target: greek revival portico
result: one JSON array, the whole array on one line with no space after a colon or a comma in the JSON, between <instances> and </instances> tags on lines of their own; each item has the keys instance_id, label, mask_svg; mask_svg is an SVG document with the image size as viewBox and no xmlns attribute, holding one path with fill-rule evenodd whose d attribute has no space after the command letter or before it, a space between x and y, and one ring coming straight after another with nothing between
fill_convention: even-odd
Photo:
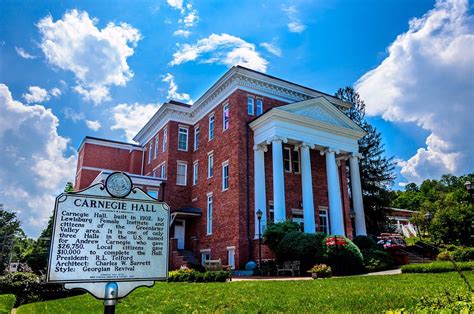
<instances>
[{"instance_id":1,"label":"greek revival portico","mask_svg":"<svg viewBox=\"0 0 474 314\"><path fill-rule=\"evenodd\" d=\"M344 220L341 191L339 182L338 163L341 159L349 160L353 209L355 213L355 229L357 235L366 235L366 230L359 170L358 140L366 133L330 102L324 96L271 109L249 124L254 133L254 178L255 214L259 208L263 213L261 220L262 227L267 224L267 201L265 185L265 158L272 158L274 222L286 221L284 169L283 158L283 143L291 145L300 152L303 219L304 217L304 231L308 233L316 233L312 172L311 164L316 161L311 159L311 150L317 150L320 154L325 156L327 177L330 234L345 235ZM271 157L267 152L271 145ZM258 237L258 227L254 232Z\"/></svg>"}]
</instances>

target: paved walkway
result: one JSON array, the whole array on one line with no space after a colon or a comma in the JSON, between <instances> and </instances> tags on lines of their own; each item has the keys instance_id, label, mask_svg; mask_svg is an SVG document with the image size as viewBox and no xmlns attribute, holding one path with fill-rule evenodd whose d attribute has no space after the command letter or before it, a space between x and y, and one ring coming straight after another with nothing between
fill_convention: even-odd
<instances>
[{"instance_id":1,"label":"paved walkway","mask_svg":"<svg viewBox=\"0 0 474 314\"><path fill-rule=\"evenodd\" d=\"M285 281L312 280L312 278L310 277L284 277L276 276L278 277L272 276L250 276L248 277L234 277L233 276L232 281ZM401 269L394 269L392 270L391 270L376 272L360 275L361 276L387 275L392 275L401 274Z\"/></svg>"}]
</instances>

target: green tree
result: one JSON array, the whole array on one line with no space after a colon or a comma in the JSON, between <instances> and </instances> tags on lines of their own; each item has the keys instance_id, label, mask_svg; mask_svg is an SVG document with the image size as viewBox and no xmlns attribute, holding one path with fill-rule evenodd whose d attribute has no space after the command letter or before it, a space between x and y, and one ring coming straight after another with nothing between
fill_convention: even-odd
<instances>
[{"instance_id":1,"label":"green tree","mask_svg":"<svg viewBox=\"0 0 474 314\"><path fill-rule=\"evenodd\" d=\"M351 108L346 110L345 114L368 133L359 141L359 152L363 157L360 161L361 182L366 220L367 228L368 233L375 234L385 231L389 228L387 219L388 209L391 205L392 194L389 189L395 179L393 159L385 157L385 149L382 143L382 135L377 129L368 123L365 116L365 104L356 91L351 87L346 87L338 90L335 95L339 99L354 104Z\"/></svg>"},{"instance_id":2,"label":"green tree","mask_svg":"<svg viewBox=\"0 0 474 314\"><path fill-rule=\"evenodd\" d=\"M0 273L3 273L11 258L12 257L15 240L15 237L22 231L20 227L20 221L18 220L15 212L11 212L3 209L3 204L1 204L0 211Z\"/></svg>"}]
</instances>

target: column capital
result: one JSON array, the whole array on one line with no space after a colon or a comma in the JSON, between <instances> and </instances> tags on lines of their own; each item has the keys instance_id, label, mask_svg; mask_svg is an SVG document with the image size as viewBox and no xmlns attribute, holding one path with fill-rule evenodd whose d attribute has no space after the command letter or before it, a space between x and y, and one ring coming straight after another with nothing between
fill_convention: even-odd
<instances>
[{"instance_id":1,"label":"column capital","mask_svg":"<svg viewBox=\"0 0 474 314\"><path fill-rule=\"evenodd\" d=\"M268 146L265 144L257 144L253 146L254 151L261 150L264 152L267 152L268 150Z\"/></svg>"},{"instance_id":2,"label":"column capital","mask_svg":"<svg viewBox=\"0 0 474 314\"><path fill-rule=\"evenodd\" d=\"M308 147L310 149L314 149L315 145L307 142L302 142L297 146L301 148L306 147Z\"/></svg>"},{"instance_id":3,"label":"column capital","mask_svg":"<svg viewBox=\"0 0 474 314\"><path fill-rule=\"evenodd\" d=\"M269 145L273 143L274 142L280 142L287 143L288 141L289 140L285 137L275 136L265 142Z\"/></svg>"},{"instance_id":4,"label":"column capital","mask_svg":"<svg viewBox=\"0 0 474 314\"><path fill-rule=\"evenodd\" d=\"M329 147L326 147L321 150L320 151L320 155L323 155L327 153L332 153L339 154L340 150Z\"/></svg>"},{"instance_id":5,"label":"column capital","mask_svg":"<svg viewBox=\"0 0 474 314\"><path fill-rule=\"evenodd\" d=\"M352 152L350 153L349 154L349 158L363 159L361 158L363 158L362 154L361 154L358 152Z\"/></svg>"}]
</instances>

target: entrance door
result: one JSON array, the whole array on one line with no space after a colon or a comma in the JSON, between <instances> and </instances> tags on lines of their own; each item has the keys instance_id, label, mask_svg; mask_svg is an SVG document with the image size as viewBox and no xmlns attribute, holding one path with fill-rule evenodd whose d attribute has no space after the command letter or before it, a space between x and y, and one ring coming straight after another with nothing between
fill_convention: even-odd
<instances>
[{"instance_id":1,"label":"entrance door","mask_svg":"<svg viewBox=\"0 0 474 314\"><path fill-rule=\"evenodd\" d=\"M178 249L184 249L185 239L185 221L183 220L175 220L174 225L174 238L178 239L177 246Z\"/></svg>"},{"instance_id":2,"label":"entrance door","mask_svg":"<svg viewBox=\"0 0 474 314\"><path fill-rule=\"evenodd\" d=\"M235 269L235 248L232 247L227 249L228 261L228 265L232 268L230 269Z\"/></svg>"}]
</instances>

